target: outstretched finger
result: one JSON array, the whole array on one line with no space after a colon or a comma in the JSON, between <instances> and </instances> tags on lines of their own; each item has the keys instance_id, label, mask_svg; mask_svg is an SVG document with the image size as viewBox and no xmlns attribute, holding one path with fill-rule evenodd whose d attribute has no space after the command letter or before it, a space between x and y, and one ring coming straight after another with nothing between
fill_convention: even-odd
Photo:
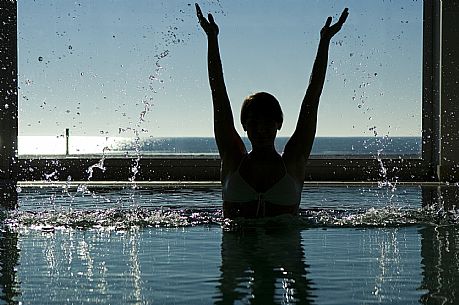
<instances>
[{"instance_id":1,"label":"outstretched finger","mask_svg":"<svg viewBox=\"0 0 459 305\"><path fill-rule=\"evenodd\" d=\"M201 10L198 4L196 2L195 4L197 15L199 20L203 20L201 19L204 18Z\"/></svg>"},{"instance_id":2,"label":"outstretched finger","mask_svg":"<svg viewBox=\"0 0 459 305\"><path fill-rule=\"evenodd\" d=\"M328 17L325 24L325 27L330 27L331 21L332 21L332 17Z\"/></svg>"},{"instance_id":3,"label":"outstretched finger","mask_svg":"<svg viewBox=\"0 0 459 305\"><path fill-rule=\"evenodd\" d=\"M340 24L344 24L344 23L346 20L349 14L348 12L348 8L345 8L342 13L339 19L338 23Z\"/></svg>"}]
</instances>

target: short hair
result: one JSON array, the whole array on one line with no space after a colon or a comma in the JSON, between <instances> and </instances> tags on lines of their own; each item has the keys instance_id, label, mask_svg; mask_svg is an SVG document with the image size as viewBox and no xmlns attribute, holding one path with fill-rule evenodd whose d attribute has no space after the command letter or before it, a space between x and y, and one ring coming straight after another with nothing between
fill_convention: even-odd
<instances>
[{"instance_id":1,"label":"short hair","mask_svg":"<svg viewBox=\"0 0 459 305\"><path fill-rule=\"evenodd\" d=\"M248 119L250 113L255 113L258 115L264 116L272 119L281 125L282 125L283 121L283 113L280 105L277 99L272 95L266 92L259 92L249 96L245 98L241 108L240 119L243 126L244 126Z\"/></svg>"}]
</instances>

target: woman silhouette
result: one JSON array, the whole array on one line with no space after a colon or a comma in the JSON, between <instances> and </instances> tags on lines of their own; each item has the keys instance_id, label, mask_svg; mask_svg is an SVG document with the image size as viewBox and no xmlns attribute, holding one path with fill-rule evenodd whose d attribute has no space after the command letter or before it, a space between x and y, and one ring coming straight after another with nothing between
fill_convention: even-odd
<instances>
[{"instance_id":1,"label":"woman silhouette","mask_svg":"<svg viewBox=\"0 0 459 305\"><path fill-rule=\"evenodd\" d=\"M348 8L344 9L338 21L331 26L332 17L328 17L320 33L320 41L309 84L303 99L297 124L294 132L286 144L282 156L277 152L274 145L275 138L282 125L283 115L279 103L275 97L265 92L256 93L246 98L241 109L241 123L253 148L249 153L235 128L231 107L224 80L218 42L219 29L211 13L205 19L198 4L196 4L197 17L201 26L207 35L208 47L208 71L213 103L214 129L215 137L221 160L221 178L223 193L223 215L228 218L246 217L251 218L284 214L297 214L299 206L302 188L305 176L306 165L315 137L319 99L323 88L327 66L329 45L332 37L340 30L348 15Z\"/></svg>"}]
</instances>

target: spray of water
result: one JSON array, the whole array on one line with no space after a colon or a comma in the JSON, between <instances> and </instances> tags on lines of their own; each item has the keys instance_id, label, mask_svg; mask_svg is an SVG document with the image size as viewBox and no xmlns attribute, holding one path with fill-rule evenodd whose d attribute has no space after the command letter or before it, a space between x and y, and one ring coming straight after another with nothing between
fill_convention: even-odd
<instances>
[{"instance_id":1,"label":"spray of water","mask_svg":"<svg viewBox=\"0 0 459 305\"><path fill-rule=\"evenodd\" d=\"M96 163L88 167L89 168L85 171L88 173L88 177L87 180L90 181L93 175L94 171L94 169L98 169L102 171L103 172L105 172L106 168L104 165L104 163L106 156L106 151L110 151L110 148L108 147L104 147L102 151L102 158Z\"/></svg>"},{"instance_id":2,"label":"spray of water","mask_svg":"<svg viewBox=\"0 0 459 305\"><path fill-rule=\"evenodd\" d=\"M161 38L155 47L157 51L153 58L153 71L148 77L148 84L146 93L141 103L144 107L140 110L137 122L133 128L129 127L125 128L119 128L119 132L131 131L134 135L133 144L135 155L133 162L130 169L130 176L129 180L132 184L132 189L137 189L136 178L140 170L140 165L142 142L141 135L148 133L148 129L143 126L147 123L147 115L151 110L156 100L156 94L162 89L164 89L164 79L162 74L165 69L163 63L164 60L171 55L171 50L178 45L185 43L190 34L180 30L180 23L184 22L183 16L185 9L181 6L177 13L173 14L173 19L165 14L166 21L170 23L165 30L161 32ZM189 4L187 10L193 9L193 5ZM218 0L217 5L221 6Z\"/></svg>"}]
</instances>

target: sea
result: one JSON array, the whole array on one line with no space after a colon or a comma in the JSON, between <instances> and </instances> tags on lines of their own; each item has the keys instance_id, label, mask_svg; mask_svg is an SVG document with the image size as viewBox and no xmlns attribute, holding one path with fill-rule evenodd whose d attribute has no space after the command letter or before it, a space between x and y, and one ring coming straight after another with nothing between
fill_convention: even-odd
<instances>
[{"instance_id":1,"label":"sea","mask_svg":"<svg viewBox=\"0 0 459 305\"><path fill-rule=\"evenodd\" d=\"M85 154L128 155L215 155L219 153L214 137L159 137L137 138L90 136L72 136L67 139L62 136L19 136L18 143L18 156L41 155L63 155L68 154L72 155ZM420 156L422 149L422 137L393 137L386 136L382 137L316 137L311 155L324 156L342 155L361 156L388 156L401 155ZM289 137L278 137L275 142L276 149L281 153ZM248 138L242 138L249 151L251 147Z\"/></svg>"}]
</instances>

